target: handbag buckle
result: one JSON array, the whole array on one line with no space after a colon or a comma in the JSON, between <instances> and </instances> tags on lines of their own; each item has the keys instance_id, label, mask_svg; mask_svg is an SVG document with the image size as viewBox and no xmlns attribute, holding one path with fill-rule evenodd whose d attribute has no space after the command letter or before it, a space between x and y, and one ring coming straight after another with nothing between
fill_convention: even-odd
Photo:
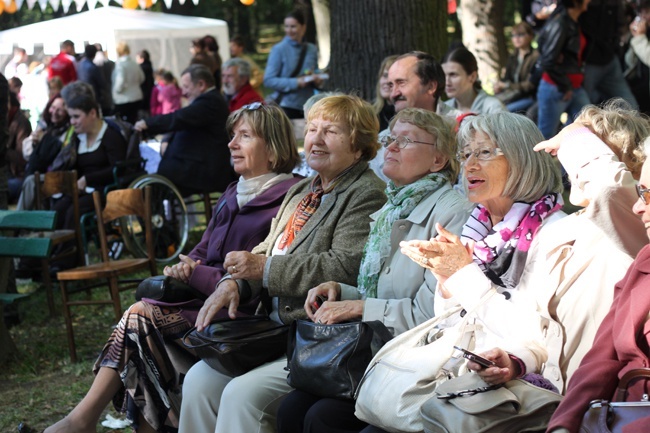
<instances>
[{"instance_id":1,"label":"handbag buckle","mask_svg":"<svg viewBox=\"0 0 650 433\"><path fill-rule=\"evenodd\" d=\"M437 396L438 399L450 400L458 397L471 396L480 393L482 393L497 389L503 386L503 384L496 384L493 385L471 389L448 393Z\"/></svg>"}]
</instances>

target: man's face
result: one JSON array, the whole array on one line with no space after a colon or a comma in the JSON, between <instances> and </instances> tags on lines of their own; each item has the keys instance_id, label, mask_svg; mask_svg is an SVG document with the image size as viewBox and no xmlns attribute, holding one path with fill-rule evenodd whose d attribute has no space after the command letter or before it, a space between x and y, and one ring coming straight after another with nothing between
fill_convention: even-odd
<instances>
[{"instance_id":1,"label":"man's face","mask_svg":"<svg viewBox=\"0 0 650 433\"><path fill-rule=\"evenodd\" d=\"M204 92L206 87L204 81L200 80L195 84L191 81L191 77L189 73L181 75L180 86L184 97L186 97L190 103L191 102Z\"/></svg>"},{"instance_id":2,"label":"man's face","mask_svg":"<svg viewBox=\"0 0 650 433\"><path fill-rule=\"evenodd\" d=\"M411 56L399 60L394 63L389 70L388 75L389 84L391 88L391 92L390 97L397 111L407 108L420 108L435 111L435 93L437 85L434 81L426 85L422 85L421 80L416 74L417 57Z\"/></svg>"},{"instance_id":3,"label":"man's face","mask_svg":"<svg viewBox=\"0 0 650 433\"><path fill-rule=\"evenodd\" d=\"M231 96L237 94L241 88L245 85L247 81L247 77L240 77L238 73L238 67L234 66L231 66L222 71L223 90L225 94Z\"/></svg>"},{"instance_id":4,"label":"man's face","mask_svg":"<svg viewBox=\"0 0 650 433\"><path fill-rule=\"evenodd\" d=\"M73 56L75 55L75 50L74 45L64 45L63 47L63 51L67 54Z\"/></svg>"},{"instance_id":5,"label":"man's face","mask_svg":"<svg viewBox=\"0 0 650 433\"><path fill-rule=\"evenodd\" d=\"M241 46L234 42L230 42L230 51L231 57L239 57L243 52L243 46Z\"/></svg>"}]
</instances>

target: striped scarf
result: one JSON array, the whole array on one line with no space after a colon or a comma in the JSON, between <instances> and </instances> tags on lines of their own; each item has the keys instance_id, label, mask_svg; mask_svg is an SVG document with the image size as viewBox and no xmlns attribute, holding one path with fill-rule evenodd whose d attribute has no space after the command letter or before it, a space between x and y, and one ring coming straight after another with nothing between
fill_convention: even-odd
<instances>
[{"instance_id":1,"label":"striped scarf","mask_svg":"<svg viewBox=\"0 0 650 433\"><path fill-rule=\"evenodd\" d=\"M470 239L475 242L473 260L492 281L499 286L511 289L517 287L526 263L527 255L534 237L546 218L563 207L563 201L560 194L550 193L531 203L516 202L501 221L493 226L488 210L480 204L476 207L462 230L461 240L465 245Z\"/></svg>"},{"instance_id":2,"label":"striped scarf","mask_svg":"<svg viewBox=\"0 0 650 433\"><path fill-rule=\"evenodd\" d=\"M332 191L342 178L346 174L356 165L355 163L337 176L326 189L323 189L320 175L316 176L313 180L310 186L311 192L304 197L297 206L296 210L288 222L284 232L280 240L278 247L281 251L287 248L292 244L298 234L318 209L323 195Z\"/></svg>"}]
</instances>

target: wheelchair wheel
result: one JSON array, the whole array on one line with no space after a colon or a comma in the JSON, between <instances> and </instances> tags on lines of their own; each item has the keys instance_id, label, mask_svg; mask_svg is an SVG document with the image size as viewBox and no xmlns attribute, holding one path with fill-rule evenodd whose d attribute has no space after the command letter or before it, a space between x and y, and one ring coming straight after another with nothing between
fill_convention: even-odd
<instances>
[{"instance_id":1,"label":"wheelchair wheel","mask_svg":"<svg viewBox=\"0 0 650 433\"><path fill-rule=\"evenodd\" d=\"M167 178L156 174L146 174L131 182L130 188L143 188L150 185L152 192L152 226L154 241L155 256L158 263L168 263L176 259L187 243L189 231L189 223L187 209L180 192ZM122 219L121 223L124 242L126 247L135 257L146 257L147 253L146 242L144 235L144 224L138 217L130 216Z\"/></svg>"}]
</instances>

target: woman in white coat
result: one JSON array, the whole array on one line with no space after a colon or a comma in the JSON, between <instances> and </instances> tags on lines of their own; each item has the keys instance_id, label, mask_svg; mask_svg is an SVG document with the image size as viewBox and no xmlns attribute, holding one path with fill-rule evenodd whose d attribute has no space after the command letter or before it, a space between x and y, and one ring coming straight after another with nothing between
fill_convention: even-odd
<instances>
[{"instance_id":1,"label":"woman in white coat","mask_svg":"<svg viewBox=\"0 0 650 433\"><path fill-rule=\"evenodd\" d=\"M586 106L573 124L553 139L538 144L535 149L557 155L569 175L572 185L570 199L573 204L586 208L552 224L548 230L542 225L528 251L524 268L516 285L504 280L497 287L510 283L509 296L512 300L521 299L536 307L547 357L541 372L561 393L565 391L567 382L592 344L595 334L611 303L615 283L621 279L638 251L644 246L644 228L631 209L637 198L635 186L644 157L640 149L641 143L650 133L648 120L619 100L603 108ZM458 239L451 237L443 242L453 240L455 245L425 242L417 243L422 248L412 256L417 260L426 257L428 266L451 277L442 285L462 299L474 290L492 283L483 273L471 272L476 263L463 266L457 265L468 260ZM437 259L441 251L451 249L457 254L455 261L449 256ZM497 369L486 369L479 374L497 374ZM498 357L499 350L484 355L491 359ZM436 310L444 304L436 300ZM506 320L499 319L495 326Z\"/></svg>"},{"instance_id":2,"label":"woman in white coat","mask_svg":"<svg viewBox=\"0 0 650 433\"><path fill-rule=\"evenodd\" d=\"M130 50L129 45L122 41L118 44L116 49L118 56L112 78L113 85L112 90L112 95L115 105L115 110L118 115L134 125L137 119L138 111L141 107L143 98L143 94L140 85L144 82L145 78L143 71L137 63L129 56Z\"/></svg>"}]
</instances>

